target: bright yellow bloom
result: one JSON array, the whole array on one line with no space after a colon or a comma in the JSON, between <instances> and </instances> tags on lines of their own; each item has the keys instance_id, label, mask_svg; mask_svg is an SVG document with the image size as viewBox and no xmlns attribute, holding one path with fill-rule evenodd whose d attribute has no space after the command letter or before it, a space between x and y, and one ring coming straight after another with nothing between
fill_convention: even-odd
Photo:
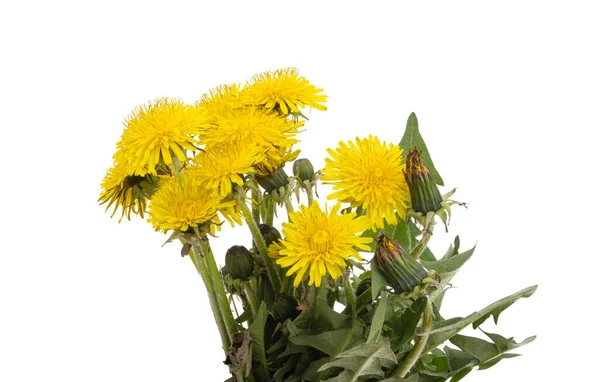
<instances>
[{"instance_id":1,"label":"bright yellow bloom","mask_svg":"<svg viewBox=\"0 0 600 382\"><path fill-rule=\"evenodd\" d=\"M295 122L278 115L261 109L251 107L233 110L226 114L218 117L210 127L200 133L201 142L207 145L226 144L234 144L247 145L254 144L263 147L277 146L290 147L298 141L294 138L303 126L304 121Z\"/></svg>"},{"instance_id":2,"label":"bright yellow bloom","mask_svg":"<svg viewBox=\"0 0 600 382\"><path fill-rule=\"evenodd\" d=\"M241 102L240 93L241 89L239 84L233 84L231 85L222 85L217 87L201 97L201 100L195 105L198 107L205 110L209 116L214 117L226 115L233 110L243 106Z\"/></svg>"},{"instance_id":3,"label":"bright yellow bloom","mask_svg":"<svg viewBox=\"0 0 600 382\"><path fill-rule=\"evenodd\" d=\"M300 108L308 106L320 110L327 110L325 104L327 96L319 93L324 90L309 83L307 79L299 75L297 68L287 68L267 72L255 75L249 82L242 95L245 101L250 104L261 106L269 110L277 108L281 111L283 115L287 115L292 111L298 113Z\"/></svg>"},{"instance_id":4,"label":"bright yellow bloom","mask_svg":"<svg viewBox=\"0 0 600 382\"><path fill-rule=\"evenodd\" d=\"M349 140L348 144L341 142L335 151L331 149L327 150L331 158L327 158L325 168L321 179L325 183L333 184L334 192L327 198L332 199L338 199L343 202L350 202L353 207L361 205L366 209L366 215L372 223L372 229L384 228L384 219L390 224L397 224L396 211L404 220L411 199L408 187L403 172L405 167L402 163L402 149L398 146L382 142L376 137L370 137L362 139L356 138L355 143Z\"/></svg>"},{"instance_id":5,"label":"bright yellow bloom","mask_svg":"<svg viewBox=\"0 0 600 382\"><path fill-rule=\"evenodd\" d=\"M194 179L202 184L207 188L216 190L221 197L226 197L232 190L232 183L241 186L244 184L243 175L254 173L254 165L264 160L266 150L256 145L244 146L229 144L221 144L208 147L193 158L194 165L186 168L187 172L193 175Z\"/></svg>"},{"instance_id":6,"label":"bright yellow bloom","mask_svg":"<svg viewBox=\"0 0 600 382\"><path fill-rule=\"evenodd\" d=\"M197 136L206 122L206 115L198 108L187 105L176 99L164 98L159 98L135 109L125 123L125 129L120 140L117 144L118 150L114 157L115 162L125 164L128 171L134 175L156 174L155 166L161 162L168 165L172 164L172 156L175 155L182 162L186 161L184 150L198 150L195 146L198 142Z\"/></svg>"},{"instance_id":7,"label":"bright yellow bloom","mask_svg":"<svg viewBox=\"0 0 600 382\"><path fill-rule=\"evenodd\" d=\"M155 189L157 179L151 175L141 176L136 176L128 174L124 165L115 164L106 174L101 185L102 189L99 201L101 205L107 203L106 211L112 206L114 207L111 217L112 218L120 206L122 213L119 222L126 216L129 221L132 213L143 218L149 198Z\"/></svg>"},{"instance_id":8,"label":"bright yellow bloom","mask_svg":"<svg viewBox=\"0 0 600 382\"><path fill-rule=\"evenodd\" d=\"M273 146L268 150L267 150L265 159L259 163L256 164L256 175L259 177L267 177L275 173L279 169L284 167L286 163L295 160L300 153L300 150L293 150L289 147L277 147Z\"/></svg>"},{"instance_id":9,"label":"bright yellow bloom","mask_svg":"<svg viewBox=\"0 0 600 382\"><path fill-rule=\"evenodd\" d=\"M350 256L361 259L355 248L369 250L368 244L372 239L359 236L370 225L366 217L356 217L356 213L338 214L342 204L338 203L328 212L321 209L317 201L309 207L301 206L299 211L290 212L290 223L282 223L282 230L285 238L280 241L281 248L274 248L270 256L275 257L277 249L279 258L275 262L285 268L291 267L285 275L290 276L295 273L294 286L298 286L308 270L310 278L309 285L315 284L318 288L321 283L321 278L328 273L334 279L340 276Z\"/></svg>"},{"instance_id":10,"label":"bright yellow bloom","mask_svg":"<svg viewBox=\"0 0 600 382\"><path fill-rule=\"evenodd\" d=\"M241 223L239 216L235 211L235 201L222 199L214 190L206 188L194 181L190 175L185 175L183 179L171 178L164 180L150 202L148 222L152 223L155 229L165 232L172 230L187 231L197 227L213 233L217 230L220 230L221 220L218 213L222 214L233 226L233 221Z\"/></svg>"}]
</instances>

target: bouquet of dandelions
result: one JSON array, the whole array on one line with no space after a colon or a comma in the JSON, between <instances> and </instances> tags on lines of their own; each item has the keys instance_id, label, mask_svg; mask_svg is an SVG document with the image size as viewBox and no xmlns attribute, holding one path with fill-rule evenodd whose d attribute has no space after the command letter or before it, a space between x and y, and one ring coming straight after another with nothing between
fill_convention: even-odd
<instances>
[{"instance_id":1,"label":"bouquet of dandelions","mask_svg":"<svg viewBox=\"0 0 600 382\"><path fill-rule=\"evenodd\" d=\"M136 108L127 120L110 169L103 180L100 202L128 219L133 215L146 216L155 230L170 234L167 242L180 241L182 256L189 256L204 282L214 318L221 336L225 362L232 376L228 381L458 381L475 368L484 369L516 354L509 352L535 339L531 337L520 343L497 334L483 332L490 340L457 334L466 326L478 327L492 315L496 322L500 313L519 299L531 296L537 287L526 288L465 317L445 319L439 311L453 276L472 255L474 248L461 252L457 236L445 254L435 255L427 247L437 219L447 226L452 205L462 204L450 199L454 190L442 196L437 187L444 184L432 162L418 128L416 116L411 114L399 145L386 143L373 136L340 143L336 149L329 149L324 169L316 172L308 159L297 159L299 152L293 148L305 124L304 107L325 111L326 95L291 68L257 74L248 83L216 87L191 106L176 99L160 98ZM247 226L254 241L233 246L218 260L225 265L220 269L210 246L225 219L233 226ZM318 182L333 184L332 204L326 209L314 199ZM274 228L274 216L285 211L281 229ZM293 162L293 177L283 169L288 162Z\"/></svg>"}]
</instances>

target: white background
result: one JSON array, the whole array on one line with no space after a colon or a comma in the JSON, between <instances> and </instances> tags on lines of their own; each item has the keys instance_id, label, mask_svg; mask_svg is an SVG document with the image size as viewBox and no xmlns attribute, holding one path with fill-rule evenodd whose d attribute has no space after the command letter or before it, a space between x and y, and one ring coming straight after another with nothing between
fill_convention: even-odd
<instances>
[{"instance_id":1,"label":"white background","mask_svg":"<svg viewBox=\"0 0 600 382\"><path fill-rule=\"evenodd\" d=\"M523 357L506 360L489 370L471 373L466 381L592 380L598 336L596 304L598 253L597 131L600 126L599 23L592 2L454 2L400 5L395 2L218 2L120 2L4 1L0 6L1 241L0 246L0 381L223 381L227 376L218 336L201 281L188 258L181 259L177 244L160 247L166 238L141 221L117 223L97 205L100 185L122 130L122 121L135 106L158 96L173 96L192 103L214 85L241 81L263 70L294 66L329 96L327 113L313 111L299 147L320 168L327 148L336 146L338 141L373 134L397 144L409 113L415 111L431 154L448 187L458 187L456 199L470 203L468 210L456 209L449 234L438 228L432 248L441 253L459 232L465 249L478 243L475 255L454 280L456 289L448 293L444 309L446 317L462 316L529 285L540 284L537 294L503 312L497 328L490 319L482 328L520 340L537 333L537 341L519 350ZM244 228L226 229L214 246L220 251L248 239Z\"/></svg>"}]
</instances>

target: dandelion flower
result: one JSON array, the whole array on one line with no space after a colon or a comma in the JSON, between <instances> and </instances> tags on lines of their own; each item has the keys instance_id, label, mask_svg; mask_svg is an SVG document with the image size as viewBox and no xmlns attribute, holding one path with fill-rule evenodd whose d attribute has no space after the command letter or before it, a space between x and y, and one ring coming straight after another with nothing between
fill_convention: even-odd
<instances>
[{"instance_id":1,"label":"dandelion flower","mask_svg":"<svg viewBox=\"0 0 600 382\"><path fill-rule=\"evenodd\" d=\"M220 230L221 221L219 213L233 224L232 220L241 223L240 218L234 210L236 202L232 200L225 200L221 197L214 190L206 188L194 181L192 176L187 175L180 180L176 178L170 178L162 182L158 190L152 198L149 207L149 215L148 222L152 223L153 227L158 231L178 230L184 232L199 226L201 231L214 233L216 230Z\"/></svg>"},{"instance_id":2,"label":"dandelion flower","mask_svg":"<svg viewBox=\"0 0 600 382\"><path fill-rule=\"evenodd\" d=\"M309 285L320 286L322 277L329 273L333 279L338 278L342 273L350 256L361 259L355 248L369 250L368 244L372 239L359 236L370 224L366 217L356 217L355 213L339 215L341 204L337 203L329 212L321 210L318 202L314 202L310 207L301 206L299 211L290 212L290 223L282 223L284 239L280 241L280 247L274 246L270 253L270 257L278 257L276 263L285 268L290 267L285 275L290 276L295 273L294 286L298 286L307 271L309 272Z\"/></svg>"},{"instance_id":3,"label":"dandelion flower","mask_svg":"<svg viewBox=\"0 0 600 382\"><path fill-rule=\"evenodd\" d=\"M127 163L128 171L134 175L156 174L155 166L161 162L167 165L171 164L173 155L183 162L187 160L184 150L197 151L195 146L198 142L197 136L206 122L206 116L200 109L184 104L179 100L167 98L159 98L159 99L137 107L126 121L126 126L121 138L117 145L118 150L114 158L117 163Z\"/></svg>"},{"instance_id":4,"label":"dandelion flower","mask_svg":"<svg viewBox=\"0 0 600 382\"><path fill-rule=\"evenodd\" d=\"M295 122L278 115L258 108L250 107L247 108L232 110L228 113L218 117L210 127L201 132L200 136L201 142L207 145L226 144L238 144L242 145L253 144L264 147L275 146L279 146L290 147L297 142L295 136L303 126L304 121Z\"/></svg>"},{"instance_id":5,"label":"dandelion flower","mask_svg":"<svg viewBox=\"0 0 600 382\"><path fill-rule=\"evenodd\" d=\"M130 175L126 170L126 166L122 164L115 164L106 174L101 185L102 189L99 201L101 205L108 203L106 209L108 211L113 206L112 218L120 207L122 212L119 222L126 216L129 221L132 213L143 218L149 198L155 191L157 183L157 178L150 175L140 176Z\"/></svg>"},{"instance_id":6,"label":"dandelion flower","mask_svg":"<svg viewBox=\"0 0 600 382\"><path fill-rule=\"evenodd\" d=\"M291 112L299 113L301 108L308 106L320 110L327 110L325 104L327 96L320 94L323 90L309 83L307 79L299 75L297 68L287 68L267 72L256 75L250 80L248 85L244 90L243 97L250 104L261 106L269 110L276 109L280 109L283 115L287 115Z\"/></svg>"},{"instance_id":7,"label":"dandelion flower","mask_svg":"<svg viewBox=\"0 0 600 382\"><path fill-rule=\"evenodd\" d=\"M232 111L243 106L240 96L240 84L233 84L231 85L221 85L217 87L201 97L200 101L195 105L198 107L205 110L210 117L216 117L226 115Z\"/></svg>"},{"instance_id":8,"label":"dandelion flower","mask_svg":"<svg viewBox=\"0 0 600 382\"><path fill-rule=\"evenodd\" d=\"M193 177L207 188L216 190L221 197L226 197L232 190L232 183L243 187L244 181L242 177L245 174L250 174L254 173L254 165L265 158L265 149L255 145L243 146L228 144L221 144L208 147L195 156L192 161L194 165L190 166L186 169Z\"/></svg>"},{"instance_id":9,"label":"dandelion flower","mask_svg":"<svg viewBox=\"0 0 600 382\"><path fill-rule=\"evenodd\" d=\"M300 150L293 150L289 147L277 147L273 146L266 151L266 155L263 161L256 164L256 176L260 178L265 178L275 173L279 169L284 167L287 162L290 162L296 159L300 153Z\"/></svg>"},{"instance_id":10,"label":"dandelion flower","mask_svg":"<svg viewBox=\"0 0 600 382\"><path fill-rule=\"evenodd\" d=\"M333 184L333 192L328 199L337 199L343 202L350 202L353 207L362 205L366 210L366 215L372 223L372 229L384 228L384 219L390 224L397 224L396 212L405 220L407 205L410 201L410 193L403 172L405 168L401 161L402 149L395 145L382 142L376 137L371 136L362 139L356 138L355 143L349 140L348 144L341 142L336 150L329 149L327 150L331 158L327 158L322 178L323 183Z\"/></svg>"}]
</instances>

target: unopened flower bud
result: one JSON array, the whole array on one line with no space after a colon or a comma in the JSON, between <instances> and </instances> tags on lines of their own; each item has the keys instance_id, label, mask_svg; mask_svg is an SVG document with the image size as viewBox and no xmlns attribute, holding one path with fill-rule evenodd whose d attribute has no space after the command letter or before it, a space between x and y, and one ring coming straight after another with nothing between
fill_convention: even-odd
<instances>
[{"instance_id":1,"label":"unopened flower bud","mask_svg":"<svg viewBox=\"0 0 600 382\"><path fill-rule=\"evenodd\" d=\"M240 279L245 280L254 272L254 260L249 250L242 246L233 246L227 250L225 258L225 267L228 273L235 279Z\"/></svg>"},{"instance_id":2,"label":"unopened flower bud","mask_svg":"<svg viewBox=\"0 0 600 382\"><path fill-rule=\"evenodd\" d=\"M307 158L302 158L295 161L293 165L293 172L294 176L298 177L302 182L307 181L311 182L315 180L315 173L314 168L312 164Z\"/></svg>"},{"instance_id":3,"label":"unopened flower bud","mask_svg":"<svg viewBox=\"0 0 600 382\"><path fill-rule=\"evenodd\" d=\"M260 232L264 240L267 247L269 247L272 243L277 241L281 239L281 235L279 231L274 227L270 225L266 224L260 224L259 229Z\"/></svg>"},{"instance_id":4,"label":"unopened flower bud","mask_svg":"<svg viewBox=\"0 0 600 382\"><path fill-rule=\"evenodd\" d=\"M300 312L296 308L297 305L292 297L288 295L283 294L276 297L275 302L273 306L273 316L278 322L282 322L289 318L294 319Z\"/></svg>"},{"instance_id":5,"label":"unopened flower bud","mask_svg":"<svg viewBox=\"0 0 600 382\"><path fill-rule=\"evenodd\" d=\"M268 176L264 177L258 177L256 178L261 187L267 192L271 192L272 191L280 188L286 185L288 181L288 176L285 172L283 168L281 168L276 171Z\"/></svg>"},{"instance_id":6,"label":"unopened flower bud","mask_svg":"<svg viewBox=\"0 0 600 382\"><path fill-rule=\"evenodd\" d=\"M427 271L419 264L417 260L407 254L400 244L396 241L388 239L384 234L380 234L377 239L375 255L375 260L378 267L386 278L388 283L397 293L401 293L411 291L425 279L428 275Z\"/></svg>"},{"instance_id":7,"label":"unopened flower bud","mask_svg":"<svg viewBox=\"0 0 600 382\"><path fill-rule=\"evenodd\" d=\"M405 178L408 185L411 197L412 208L414 211L426 214L431 211L437 211L441 208L442 197L437 186L434 181L430 172L420 157L420 152L414 146L410 148L406 161L406 168L404 172Z\"/></svg>"}]
</instances>

